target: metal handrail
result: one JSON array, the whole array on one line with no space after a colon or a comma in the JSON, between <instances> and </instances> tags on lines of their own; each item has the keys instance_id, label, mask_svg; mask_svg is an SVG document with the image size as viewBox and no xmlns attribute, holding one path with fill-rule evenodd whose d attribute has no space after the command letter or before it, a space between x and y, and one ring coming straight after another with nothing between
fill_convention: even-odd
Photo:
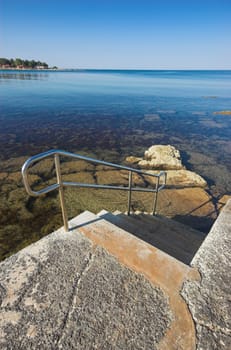
<instances>
[{"instance_id":1,"label":"metal handrail","mask_svg":"<svg viewBox=\"0 0 231 350\"><path fill-rule=\"evenodd\" d=\"M32 196L36 197L54 190L59 188L60 202L61 206L64 225L65 230L68 231L68 220L64 198L64 187L73 186L71 187L94 188L102 189L123 190L128 191L128 215L130 215L131 199L131 195L132 191L149 192L154 192L153 215L157 214L156 213L157 202L158 196L158 192L164 188L166 184L166 172L162 171L161 170L158 174L154 174L137 169L112 163L107 162L84 156L60 150L49 150L49 151L30 157L24 164L22 168L22 175L25 188L28 194ZM61 171L60 166L60 156L70 157L75 159L87 161L93 163L107 166L112 167L117 169L129 171L129 179L127 187L123 186L119 186L103 185L82 183L74 182L70 182L62 181ZM55 167L56 171L57 183L53 184L42 189L37 191L32 190L29 183L28 174L28 169L35 163L45 158L52 156L54 156ZM157 182L154 189L137 187L132 187L132 174L134 173L155 177L157 178ZM159 181L162 179L162 182Z\"/></svg>"}]
</instances>

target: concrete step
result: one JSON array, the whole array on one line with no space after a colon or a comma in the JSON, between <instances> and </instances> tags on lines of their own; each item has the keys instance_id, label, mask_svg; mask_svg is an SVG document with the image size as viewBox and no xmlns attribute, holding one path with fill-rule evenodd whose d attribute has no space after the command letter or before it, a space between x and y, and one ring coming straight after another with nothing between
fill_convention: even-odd
<instances>
[{"instance_id":1,"label":"concrete step","mask_svg":"<svg viewBox=\"0 0 231 350\"><path fill-rule=\"evenodd\" d=\"M159 250L160 249L163 254L168 254L169 256L182 262L188 264L188 262L191 257L187 253L177 252L170 254L172 250L171 246L169 244L168 250L161 249L164 245L159 244L155 244L157 240L153 240L152 234L146 230L144 230L144 227L140 227L140 223L135 221L130 217L124 216L125 221L122 218L123 214L119 216L114 215L106 211L102 211L96 215L88 211L85 211L70 221L69 224L72 230L76 229L80 232L85 233L86 230L89 236L94 235L98 236L100 241L102 236L106 234L108 237L115 234L119 237L120 235L128 237L132 235L150 244Z\"/></svg>"},{"instance_id":2,"label":"concrete step","mask_svg":"<svg viewBox=\"0 0 231 350\"><path fill-rule=\"evenodd\" d=\"M84 211L84 212L75 217L71 220L69 222L69 226L70 230L75 230L73 229L79 228L82 226L86 225L86 223L90 224L100 220L100 218L96 215L91 212L87 211Z\"/></svg>"},{"instance_id":3,"label":"concrete step","mask_svg":"<svg viewBox=\"0 0 231 350\"><path fill-rule=\"evenodd\" d=\"M179 243L182 242L189 242L190 240L190 243L196 246L200 245L203 241L205 237L205 234L190 227L186 225L180 223L168 218L161 217L149 215L140 214L135 216L136 219L141 221L143 223L147 223L147 225L155 226L158 225L159 229L163 229L170 233L171 231L171 236L175 235L176 240L179 236Z\"/></svg>"},{"instance_id":4,"label":"concrete step","mask_svg":"<svg viewBox=\"0 0 231 350\"><path fill-rule=\"evenodd\" d=\"M171 227L171 226L177 228L181 231L186 231L195 235L195 237L199 236L199 240L202 236L204 240L204 238L208 235L207 234L201 231L195 229L187 225L170 218L160 215L154 215L156 216L150 215L144 215L142 212L141 214L137 214L141 216L141 217L145 216L148 219L158 221L160 221Z\"/></svg>"},{"instance_id":5,"label":"concrete step","mask_svg":"<svg viewBox=\"0 0 231 350\"><path fill-rule=\"evenodd\" d=\"M182 225L169 219L165 220L162 218L158 218L143 214L128 216L117 211L114 215L106 211L102 211L97 215L99 216L136 236L170 255L186 264L189 264L203 241L204 237L199 231L196 231L185 225Z\"/></svg>"},{"instance_id":6,"label":"concrete step","mask_svg":"<svg viewBox=\"0 0 231 350\"><path fill-rule=\"evenodd\" d=\"M120 243L123 247L125 240L128 248L130 243L132 248L132 244L136 243L137 247L148 246L154 249L160 258L160 260L167 260L169 264L180 266L184 269L190 268L180 259L176 259L173 255L169 254L162 250L152 244L150 245L148 241L140 238L137 234L133 234L133 233L124 228L119 226L119 221L121 218L106 211L102 211L96 215L88 211L85 211L70 221L69 222L71 229L73 232L77 231L83 234L87 237L94 240L98 245L102 246L106 245L107 249L111 249L120 252ZM137 231L142 232L136 224L136 222L128 225L130 229L137 229ZM116 240L117 244L117 249L113 245L113 241ZM129 248L126 254L130 254ZM111 218L113 222L109 220ZM127 223L126 225L127 229L128 227Z\"/></svg>"}]
</instances>

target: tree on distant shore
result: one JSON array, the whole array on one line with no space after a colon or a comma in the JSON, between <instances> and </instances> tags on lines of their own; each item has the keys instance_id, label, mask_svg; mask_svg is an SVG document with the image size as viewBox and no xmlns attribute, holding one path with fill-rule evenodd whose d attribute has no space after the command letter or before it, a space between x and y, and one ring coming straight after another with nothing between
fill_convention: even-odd
<instances>
[{"instance_id":1,"label":"tree on distant shore","mask_svg":"<svg viewBox=\"0 0 231 350\"><path fill-rule=\"evenodd\" d=\"M37 67L46 69L49 67L47 63L45 62L38 61L32 60L24 60L20 58L10 59L4 58L0 58L0 67L19 68L27 68L32 69L37 68Z\"/></svg>"},{"instance_id":2,"label":"tree on distant shore","mask_svg":"<svg viewBox=\"0 0 231 350\"><path fill-rule=\"evenodd\" d=\"M9 60L5 58L0 58L0 65L6 65L10 64L10 60Z\"/></svg>"}]
</instances>

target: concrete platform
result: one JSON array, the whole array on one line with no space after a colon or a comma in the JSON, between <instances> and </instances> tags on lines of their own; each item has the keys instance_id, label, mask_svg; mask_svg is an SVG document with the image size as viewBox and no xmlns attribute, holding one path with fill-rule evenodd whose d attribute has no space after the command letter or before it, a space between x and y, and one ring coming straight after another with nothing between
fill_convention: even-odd
<instances>
[{"instance_id":1,"label":"concrete platform","mask_svg":"<svg viewBox=\"0 0 231 350\"><path fill-rule=\"evenodd\" d=\"M86 211L71 221L72 230L67 233L60 229L2 262L0 276L1 283L0 290L1 311L0 318L0 349L149 349L195 349L195 334L194 325L186 304L180 294L180 290L184 281L194 277L194 270L148 244L108 222Z\"/></svg>"},{"instance_id":2,"label":"concrete platform","mask_svg":"<svg viewBox=\"0 0 231 350\"><path fill-rule=\"evenodd\" d=\"M230 289L231 201L229 201L209 234L194 257L191 266L185 264L154 246L140 239L106 219L105 212L98 216L86 211L70 221L71 230L67 234L62 228L15 254L0 264L0 349L6 350L45 349L105 349L212 350L226 350L230 348ZM130 228L141 227L136 221L127 222Z\"/></svg>"}]
</instances>

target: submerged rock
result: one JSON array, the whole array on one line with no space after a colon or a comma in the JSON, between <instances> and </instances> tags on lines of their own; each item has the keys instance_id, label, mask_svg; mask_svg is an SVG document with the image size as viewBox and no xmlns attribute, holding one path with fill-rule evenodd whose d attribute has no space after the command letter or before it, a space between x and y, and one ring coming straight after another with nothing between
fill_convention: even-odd
<instances>
[{"instance_id":1,"label":"submerged rock","mask_svg":"<svg viewBox=\"0 0 231 350\"><path fill-rule=\"evenodd\" d=\"M218 115L231 115L231 110L225 110L223 111L218 111L213 113L213 114Z\"/></svg>"}]
</instances>

